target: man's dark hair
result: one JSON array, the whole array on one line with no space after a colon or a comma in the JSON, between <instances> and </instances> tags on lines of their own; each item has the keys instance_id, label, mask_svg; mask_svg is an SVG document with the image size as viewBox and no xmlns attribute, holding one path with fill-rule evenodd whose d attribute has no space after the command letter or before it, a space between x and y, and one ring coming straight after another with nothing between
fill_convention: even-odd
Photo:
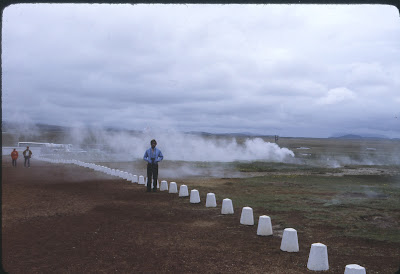
<instances>
[{"instance_id":1,"label":"man's dark hair","mask_svg":"<svg viewBox=\"0 0 400 274\"><path fill-rule=\"evenodd\" d=\"M157 143L155 139L152 139L150 143L151 144L154 142L156 145Z\"/></svg>"}]
</instances>

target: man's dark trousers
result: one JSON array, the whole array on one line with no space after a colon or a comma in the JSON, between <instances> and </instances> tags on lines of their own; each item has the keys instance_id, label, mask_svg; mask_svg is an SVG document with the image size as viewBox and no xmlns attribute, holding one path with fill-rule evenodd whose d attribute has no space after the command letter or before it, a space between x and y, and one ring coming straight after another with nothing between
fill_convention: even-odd
<instances>
[{"instance_id":1,"label":"man's dark trousers","mask_svg":"<svg viewBox=\"0 0 400 274\"><path fill-rule=\"evenodd\" d=\"M151 191L151 184L153 178L153 190L155 191L157 188L158 170L158 164L156 163L152 164L148 163L147 168L147 180L148 178L147 185L147 191Z\"/></svg>"},{"instance_id":2,"label":"man's dark trousers","mask_svg":"<svg viewBox=\"0 0 400 274\"><path fill-rule=\"evenodd\" d=\"M25 168L26 167L26 163L28 163L28 167L30 167L30 158L28 156L24 156L25 159L24 163Z\"/></svg>"}]
</instances>

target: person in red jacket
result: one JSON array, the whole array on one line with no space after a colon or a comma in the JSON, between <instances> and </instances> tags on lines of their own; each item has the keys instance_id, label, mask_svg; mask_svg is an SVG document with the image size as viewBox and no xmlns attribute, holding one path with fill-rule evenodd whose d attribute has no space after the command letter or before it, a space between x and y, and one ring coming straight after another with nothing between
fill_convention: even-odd
<instances>
[{"instance_id":1,"label":"person in red jacket","mask_svg":"<svg viewBox=\"0 0 400 274\"><path fill-rule=\"evenodd\" d=\"M15 167L17 166L18 153L15 148L14 149L11 153L12 162L12 166Z\"/></svg>"}]
</instances>

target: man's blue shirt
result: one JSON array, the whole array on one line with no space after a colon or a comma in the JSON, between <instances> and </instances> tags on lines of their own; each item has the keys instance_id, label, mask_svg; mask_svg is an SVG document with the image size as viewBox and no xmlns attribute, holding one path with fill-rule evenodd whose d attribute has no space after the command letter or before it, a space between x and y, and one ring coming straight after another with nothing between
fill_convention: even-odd
<instances>
[{"instance_id":1,"label":"man's blue shirt","mask_svg":"<svg viewBox=\"0 0 400 274\"><path fill-rule=\"evenodd\" d=\"M154 148L154 153L152 149L153 148L149 148L145 153L143 159L149 163L151 164L152 162L151 158L155 158L154 163L157 163L163 160L163 156L162 152L158 148Z\"/></svg>"}]
</instances>

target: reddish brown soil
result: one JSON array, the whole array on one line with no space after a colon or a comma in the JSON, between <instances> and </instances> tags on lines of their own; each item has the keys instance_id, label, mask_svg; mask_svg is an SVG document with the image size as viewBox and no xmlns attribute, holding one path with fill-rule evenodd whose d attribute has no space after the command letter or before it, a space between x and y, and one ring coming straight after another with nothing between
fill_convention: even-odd
<instances>
[{"instance_id":1,"label":"reddish brown soil","mask_svg":"<svg viewBox=\"0 0 400 274\"><path fill-rule=\"evenodd\" d=\"M307 226L298 227L300 253L288 253L280 251L281 238L277 236L261 237L256 235L257 227L239 225L241 208L235 208L235 215L220 215L220 201L217 196L218 208L205 208L205 193L201 193L202 203L190 205L189 198L179 198L177 194L170 194L165 192L145 193L145 187L74 165L58 165L34 161L31 168L24 168L19 161L19 168L12 168L11 163L3 158L2 169L2 258L3 268L10 273L110 273L114 272L133 273L314 273L306 268L311 243L322 242L328 246L330 270L325 273L343 273L346 264L356 263L366 267L368 273L395 273L400 267L400 247L396 244L340 237L330 235L328 227L314 228L312 234L307 232ZM294 220L297 216L288 216Z\"/></svg>"}]
</instances>

